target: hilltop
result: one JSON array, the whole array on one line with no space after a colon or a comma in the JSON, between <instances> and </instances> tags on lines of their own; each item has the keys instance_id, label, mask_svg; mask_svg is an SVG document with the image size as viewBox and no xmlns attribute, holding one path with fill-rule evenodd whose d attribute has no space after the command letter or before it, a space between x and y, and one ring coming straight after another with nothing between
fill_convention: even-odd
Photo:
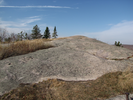
<instances>
[{"instance_id":1,"label":"hilltop","mask_svg":"<svg viewBox=\"0 0 133 100\"><path fill-rule=\"evenodd\" d=\"M1 95L11 90L16 88L22 84L29 83L28 85L40 82L48 82L43 80L52 79L58 79L54 81L48 80L53 84L55 84L51 82L56 82L58 85L61 81L61 84L67 84L62 82L61 80L66 81L84 81L86 85L88 81L91 80L93 81L98 79L104 75L110 73L114 73L119 76L121 76L122 72L129 71L133 70L133 61L132 54L133 56L133 51L125 48L110 45L95 39L90 38L83 36L72 36L70 37L66 37L49 41L47 42L53 46L51 48L38 50L34 52L29 52L31 53L21 55L13 56L0 60L0 95Z\"/></svg>"}]
</instances>

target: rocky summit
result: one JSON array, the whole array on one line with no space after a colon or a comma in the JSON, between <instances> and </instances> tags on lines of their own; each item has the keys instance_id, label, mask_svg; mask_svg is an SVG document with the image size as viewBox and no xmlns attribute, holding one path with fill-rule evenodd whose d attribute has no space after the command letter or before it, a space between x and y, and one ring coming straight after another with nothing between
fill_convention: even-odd
<instances>
[{"instance_id":1,"label":"rocky summit","mask_svg":"<svg viewBox=\"0 0 133 100\"><path fill-rule=\"evenodd\" d=\"M70 36L72 37L60 38L62 39L57 39L50 41L49 42L55 46L53 48L45 49L23 55L10 57L2 60L0 60L0 95L1 95L15 88L20 84L25 83L35 83L40 82L44 80L56 78L69 81L90 80L94 80L103 75L104 74L111 72L122 71L131 70L133 67L133 61L132 54L133 56L133 51L122 47L119 47L107 44L95 39L90 38L83 36Z\"/></svg>"}]
</instances>

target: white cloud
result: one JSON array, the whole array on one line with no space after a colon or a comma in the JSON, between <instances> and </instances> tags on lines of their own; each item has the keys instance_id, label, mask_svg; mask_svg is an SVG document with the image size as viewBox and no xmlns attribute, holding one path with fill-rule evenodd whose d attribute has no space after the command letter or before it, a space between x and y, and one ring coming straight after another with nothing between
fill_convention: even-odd
<instances>
[{"instance_id":1,"label":"white cloud","mask_svg":"<svg viewBox=\"0 0 133 100\"><path fill-rule=\"evenodd\" d=\"M4 2L4 0L0 0L0 4L1 6Z\"/></svg>"},{"instance_id":2,"label":"white cloud","mask_svg":"<svg viewBox=\"0 0 133 100\"><path fill-rule=\"evenodd\" d=\"M42 19L38 16L34 16L27 18L23 20L21 20L21 22L20 26L26 26L31 23L37 21L41 20Z\"/></svg>"},{"instance_id":3,"label":"white cloud","mask_svg":"<svg viewBox=\"0 0 133 100\"><path fill-rule=\"evenodd\" d=\"M86 34L89 38L90 35L94 36L92 37L95 38L101 41L105 42L109 44L114 44L115 41L119 41L123 44L133 44L133 21L123 21L115 25L112 25L110 29L108 30L107 30L100 32L88 33Z\"/></svg>"},{"instance_id":4,"label":"white cloud","mask_svg":"<svg viewBox=\"0 0 133 100\"><path fill-rule=\"evenodd\" d=\"M33 17L28 17L31 18L38 18L40 16L31 16Z\"/></svg>"},{"instance_id":5,"label":"white cloud","mask_svg":"<svg viewBox=\"0 0 133 100\"><path fill-rule=\"evenodd\" d=\"M3 21L0 17L0 27L2 28L6 28L10 34L11 33L13 33L11 32L17 33L24 30L31 30L33 27L33 25L31 25L32 23L38 21L42 19L38 16L31 16L33 17L28 17L24 19L20 19L16 21Z\"/></svg>"},{"instance_id":6,"label":"white cloud","mask_svg":"<svg viewBox=\"0 0 133 100\"><path fill-rule=\"evenodd\" d=\"M114 24L108 24L110 26Z\"/></svg>"},{"instance_id":7,"label":"white cloud","mask_svg":"<svg viewBox=\"0 0 133 100\"><path fill-rule=\"evenodd\" d=\"M36 25L32 23L40 20L42 19L38 16L30 16L32 17L28 17L23 19L19 19L15 21L3 21L0 17L0 28L4 28L10 33L16 33L16 34L22 31L31 32L31 30L34 28L32 27ZM38 25L40 29L42 34L44 34L45 28L46 27L48 26L51 33L53 32L54 27L46 24L44 23L42 24L38 24Z\"/></svg>"},{"instance_id":8,"label":"white cloud","mask_svg":"<svg viewBox=\"0 0 133 100\"><path fill-rule=\"evenodd\" d=\"M70 8L72 7L60 6L0 6L0 8Z\"/></svg>"},{"instance_id":9,"label":"white cloud","mask_svg":"<svg viewBox=\"0 0 133 100\"><path fill-rule=\"evenodd\" d=\"M4 0L0 0L0 4L4 2Z\"/></svg>"},{"instance_id":10,"label":"white cloud","mask_svg":"<svg viewBox=\"0 0 133 100\"><path fill-rule=\"evenodd\" d=\"M58 2L54 0L53 2L56 3L54 2Z\"/></svg>"}]
</instances>

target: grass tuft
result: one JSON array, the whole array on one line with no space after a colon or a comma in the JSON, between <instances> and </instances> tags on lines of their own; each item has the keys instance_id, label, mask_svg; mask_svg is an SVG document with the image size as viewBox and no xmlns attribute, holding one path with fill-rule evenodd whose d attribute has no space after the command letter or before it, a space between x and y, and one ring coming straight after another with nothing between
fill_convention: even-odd
<instances>
[{"instance_id":1,"label":"grass tuft","mask_svg":"<svg viewBox=\"0 0 133 100\"><path fill-rule=\"evenodd\" d=\"M34 40L30 40L20 41L13 43L12 43L8 46L2 47L1 45L0 48L0 60L4 59L8 57L20 55L26 54L32 52L43 49L45 49L53 47L54 46L47 41L51 41L52 40L40 39L36 39Z\"/></svg>"},{"instance_id":2,"label":"grass tuft","mask_svg":"<svg viewBox=\"0 0 133 100\"><path fill-rule=\"evenodd\" d=\"M3 95L2 95L1 99L4 100L10 100L12 99L17 100L15 99L24 100L26 99L31 100L102 100L117 95L127 93L125 92L133 93L133 73L131 72L121 72L117 71L119 72L114 72L108 73L102 76L95 80L91 81L65 81L57 79L51 79L37 83L28 85L19 86L18 88L11 91Z\"/></svg>"},{"instance_id":3,"label":"grass tuft","mask_svg":"<svg viewBox=\"0 0 133 100\"><path fill-rule=\"evenodd\" d=\"M118 88L121 90L119 91L124 91L129 92L129 93L133 91L133 72L124 72L126 73L122 73L119 77L118 84Z\"/></svg>"}]
</instances>

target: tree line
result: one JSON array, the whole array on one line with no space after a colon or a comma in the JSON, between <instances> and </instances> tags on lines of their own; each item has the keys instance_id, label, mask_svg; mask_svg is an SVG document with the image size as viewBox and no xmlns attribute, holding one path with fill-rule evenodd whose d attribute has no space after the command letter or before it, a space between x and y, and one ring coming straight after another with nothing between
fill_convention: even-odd
<instances>
[{"instance_id":1,"label":"tree line","mask_svg":"<svg viewBox=\"0 0 133 100\"><path fill-rule=\"evenodd\" d=\"M12 42L25 40L28 39L26 40L38 39L43 38L48 39L53 38L57 38L58 35L57 34L56 25L54 28L54 32L53 30L52 36L51 36L49 28L47 26L46 28L43 35L42 36L41 31L38 26L39 25L35 25L33 28L31 33L29 33L22 31L20 33L16 34L14 33L8 34L7 30L5 29L0 28L0 42Z\"/></svg>"}]
</instances>

